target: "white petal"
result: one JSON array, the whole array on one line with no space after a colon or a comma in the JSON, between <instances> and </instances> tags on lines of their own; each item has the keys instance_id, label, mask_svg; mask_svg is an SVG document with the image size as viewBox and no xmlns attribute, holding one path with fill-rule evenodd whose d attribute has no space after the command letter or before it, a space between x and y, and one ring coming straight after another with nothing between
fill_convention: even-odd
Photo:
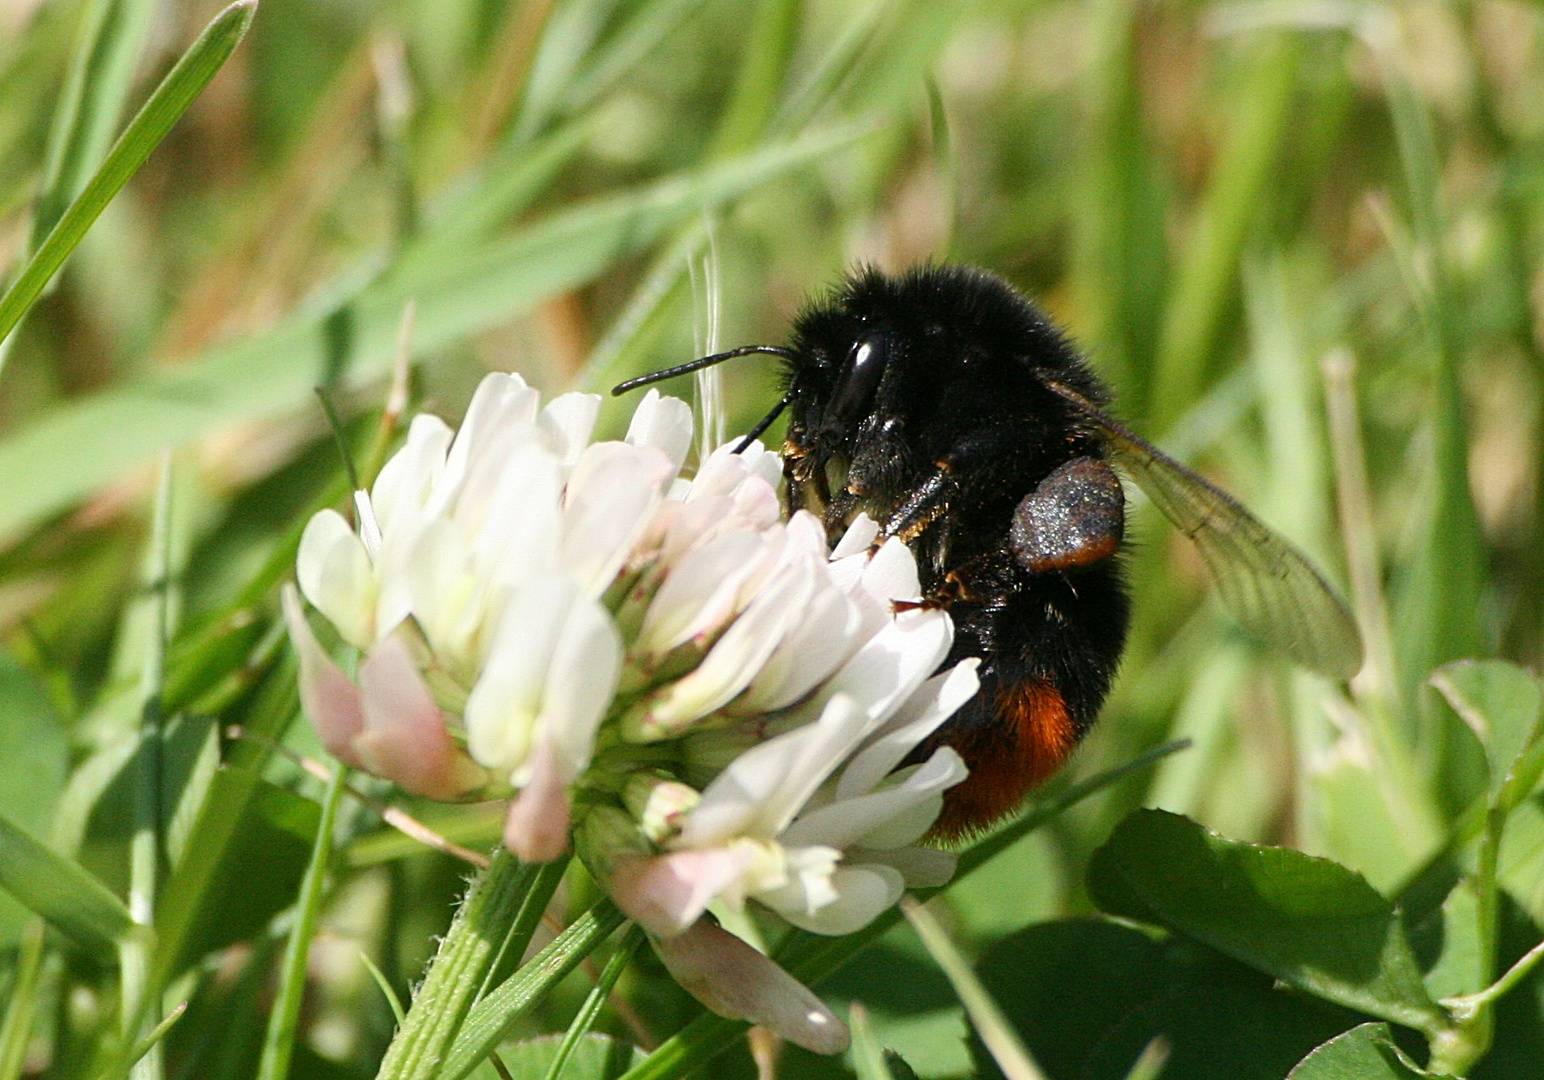
<instances>
[{"instance_id":1,"label":"white petal","mask_svg":"<svg viewBox=\"0 0 1544 1080\"><path fill-rule=\"evenodd\" d=\"M492 494L481 527L472 543L479 569L501 585L513 586L557 570L560 558L562 469L559 459L533 442L514 449Z\"/></svg>"},{"instance_id":2,"label":"white petal","mask_svg":"<svg viewBox=\"0 0 1544 1080\"><path fill-rule=\"evenodd\" d=\"M655 942L656 950L678 983L717 1015L765 1026L795 1044L816 1053L837 1054L846 1049L851 1037L842 1022L810 991L781 968L734 935L707 921L700 921L683 934Z\"/></svg>"},{"instance_id":3,"label":"white petal","mask_svg":"<svg viewBox=\"0 0 1544 1080\"><path fill-rule=\"evenodd\" d=\"M899 613L859 650L827 683L820 696L847 694L860 704L869 723L862 736L872 734L934 672L947 654L952 641L952 622L944 611L919 609Z\"/></svg>"},{"instance_id":4,"label":"white petal","mask_svg":"<svg viewBox=\"0 0 1544 1080\"><path fill-rule=\"evenodd\" d=\"M569 610L581 595L576 585L563 576L557 576L530 582L509 599L489 649L487 664L469 696L464 714L469 752L480 763L509 777L524 764L533 748L536 720L541 708L550 663Z\"/></svg>"},{"instance_id":5,"label":"white petal","mask_svg":"<svg viewBox=\"0 0 1544 1080\"><path fill-rule=\"evenodd\" d=\"M764 556L762 538L749 531L737 530L722 535L687 555L672 569L651 602L638 635L636 648L643 657L658 657L696 637L716 632L737 610L735 606L745 583Z\"/></svg>"},{"instance_id":6,"label":"white petal","mask_svg":"<svg viewBox=\"0 0 1544 1080\"><path fill-rule=\"evenodd\" d=\"M328 508L313 516L303 532L297 556L296 573L301 592L334 625L345 640L360 648L368 647L374 637L374 617L376 598L375 573L365 547L341 515Z\"/></svg>"},{"instance_id":7,"label":"white petal","mask_svg":"<svg viewBox=\"0 0 1544 1080\"><path fill-rule=\"evenodd\" d=\"M837 587L822 588L741 697L735 701L732 711L739 716L781 710L800 700L850 658L861 626L861 618L857 608Z\"/></svg>"},{"instance_id":8,"label":"white petal","mask_svg":"<svg viewBox=\"0 0 1544 1080\"><path fill-rule=\"evenodd\" d=\"M848 849L848 856L854 864L880 864L893 867L901 873L908 888L932 888L947 884L953 877L958 859L957 853L931 848L913 846L876 851L863 848Z\"/></svg>"},{"instance_id":9,"label":"white petal","mask_svg":"<svg viewBox=\"0 0 1544 1080\"><path fill-rule=\"evenodd\" d=\"M469 678L475 669L477 638L485 611L486 583L475 574L470 555L460 531L449 521L440 518L424 530L405 561L404 576L413 614L433 649L458 677Z\"/></svg>"},{"instance_id":10,"label":"white petal","mask_svg":"<svg viewBox=\"0 0 1544 1080\"><path fill-rule=\"evenodd\" d=\"M843 799L871 790L917 746L976 693L979 686L979 658L967 658L950 669L927 680L896 712L886 724L852 760L841 776L836 791L836 798Z\"/></svg>"},{"instance_id":11,"label":"white petal","mask_svg":"<svg viewBox=\"0 0 1544 1080\"><path fill-rule=\"evenodd\" d=\"M835 561L866 552L878 535L879 525L865 513L859 513L831 553L830 558Z\"/></svg>"},{"instance_id":12,"label":"white petal","mask_svg":"<svg viewBox=\"0 0 1544 1080\"><path fill-rule=\"evenodd\" d=\"M593 394L571 392L558 397L542 409L538 423L553 453L557 455L564 467L572 467L591 438L601 405L601 396Z\"/></svg>"},{"instance_id":13,"label":"white petal","mask_svg":"<svg viewBox=\"0 0 1544 1080\"><path fill-rule=\"evenodd\" d=\"M838 895L835 900L809 914L800 897L791 891L757 898L772 907L793 925L815 933L836 936L853 933L865 927L881 913L896 903L904 890L904 880L899 872L888 866L871 864L862 866L841 866L832 874L831 885Z\"/></svg>"},{"instance_id":14,"label":"white petal","mask_svg":"<svg viewBox=\"0 0 1544 1080\"><path fill-rule=\"evenodd\" d=\"M478 455L467 463L465 475L452 507L447 508L449 514L468 537L475 537L484 531L488 517L498 504L500 488L512 469L529 460L522 452L534 449L536 454L550 458L555 466L561 464L545 445L535 424L507 424L489 433L481 440Z\"/></svg>"},{"instance_id":15,"label":"white petal","mask_svg":"<svg viewBox=\"0 0 1544 1080\"><path fill-rule=\"evenodd\" d=\"M415 663L411 651L398 635L375 645L359 668L360 696L366 729L353 740L354 751L369 772L391 781L409 793L442 800L455 799L484 784L488 776L457 747L446 730L444 713L436 704Z\"/></svg>"},{"instance_id":16,"label":"white petal","mask_svg":"<svg viewBox=\"0 0 1544 1080\"><path fill-rule=\"evenodd\" d=\"M588 766L593 753L597 729L615 693L621 669L623 648L620 634L606 609L596 600L581 595L569 609L553 653L537 725L552 745L561 779L567 784Z\"/></svg>"},{"instance_id":17,"label":"white petal","mask_svg":"<svg viewBox=\"0 0 1544 1080\"><path fill-rule=\"evenodd\" d=\"M454 435L446 422L431 414L419 414L411 421L406 442L382 467L371 490L371 500L384 537L390 538L394 533L408 540L416 530L433 487L444 469L446 456Z\"/></svg>"},{"instance_id":18,"label":"white petal","mask_svg":"<svg viewBox=\"0 0 1544 1080\"><path fill-rule=\"evenodd\" d=\"M288 631L299 661L299 693L303 710L315 729L323 744L334 757L351 766L360 764L352 749L352 739L363 729L364 719L357 689L321 647L304 615L297 591L287 584L281 591L281 602Z\"/></svg>"},{"instance_id":19,"label":"white petal","mask_svg":"<svg viewBox=\"0 0 1544 1080\"><path fill-rule=\"evenodd\" d=\"M500 431L511 425L534 425L540 394L528 387L518 374L490 373L479 383L447 456L444 471L435 486L432 509L435 513L447 510L461 485L490 440Z\"/></svg>"},{"instance_id":20,"label":"white petal","mask_svg":"<svg viewBox=\"0 0 1544 1080\"><path fill-rule=\"evenodd\" d=\"M807 813L794 822L779 839L787 845L821 844L843 849L859 844L871 848L903 847L917 841L931 827L942 807L942 792L964 780L969 773L959 755L950 747L940 747L925 764L910 771L902 783L852 798L843 799Z\"/></svg>"},{"instance_id":21,"label":"white petal","mask_svg":"<svg viewBox=\"0 0 1544 1080\"><path fill-rule=\"evenodd\" d=\"M706 462L701 464L686 496L687 502L716 497L732 497L739 485L751 474L743 457L732 453L733 444L727 444L711 454Z\"/></svg>"},{"instance_id":22,"label":"white petal","mask_svg":"<svg viewBox=\"0 0 1544 1080\"><path fill-rule=\"evenodd\" d=\"M861 582L864 589L877 600L883 603L895 601L914 601L920 599L920 585L914 557L904 543L892 536L882 545L864 569Z\"/></svg>"},{"instance_id":23,"label":"white petal","mask_svg":"<svg viewBox=\"0 0 1544 1080\"><path fill-rule=\"evenodd\" d=\"M646 526L669 474L658 452L613 442L590 445L583 453L570 475L563 512L562 562L565 569L592 597L602 594L625 563L631 547Z\"/></svg>"},{"instance_id":24,"label":"white petal","mask_svg":"<svg viewBox=\"0 0 1544 1080\"><path fill-rule=\"evenodd\" d=\"M792 623L802 614L814 585L812 572L806 567L778 576L726 630L695 670L674 682L650 706L645 726L678 731L683 725L719 709L736 697L750 682L779 645Z\"/></svg>"},{"instance_id":25,"label":"white petal","mask_svg":"<svg viewBox=\"0 0 1544 1080\"><path fill-rule=\"evenodd\" d=\"M660 396L656 390L650 389L634 412L626 438L627 443L640 447L653 447L662 452L671 464L671 476L680 469L691 444L693 425L691 409L687 403L674 397Z\"/></svg>"},{"instance_id":26,"label":"white petal","mask_svg":"<svg viewBox=\"0 0 1544 1080\"><path fill-rule=\"evenodd\" d=\"M356 490L353 496L356 512L356 519L359 523L359 536L372 562L377 561L382 545L382 533L370 499L369 493L363 490Z\"/></svg>"},{"instance_id":27,"label":"white petal","mask_svg":"<svg viewBox=\"0 0 1544 1080\"><path fill-rule=\"evenodd\" d=\"M697 807L685 818L680 839L681 846L706 847L746 834L772 840L794 818L811 795L862 738L865 716L848 695L837 695L827 702L817 722L804 725L759 744L739 755L707 786Z\"/></svg>"}]
</instances>

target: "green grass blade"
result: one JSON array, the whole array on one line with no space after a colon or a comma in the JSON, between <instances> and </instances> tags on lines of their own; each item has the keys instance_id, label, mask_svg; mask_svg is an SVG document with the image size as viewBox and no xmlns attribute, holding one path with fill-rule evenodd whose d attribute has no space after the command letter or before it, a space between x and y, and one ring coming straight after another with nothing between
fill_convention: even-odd
<instances>
[{"instance_id":1,"label":"green grass blade","mask_svg":"<svg viewBox=\"0 0 1544 1080\"><path fill-rule=\"evenodd\" d=\"M337 762L322 803L322 812L311 857L301 887L293 924L282 963L277 998L270 1013L256 1080L284 1080L288 1075L307 979L307 967L311 941L326 889L328 867L332 851L334 826L345 785L346 767Z\"/></svg>"},{"instance_id":2,"label":"green grass blade","mask_svg":"<svg viewBox=\"0 0 1544 1080\"><path fill-rule=\"evenodd\" d=\"M1419 314L1431 356L1431 506L1413 562L1394 600L1395 629L1408 700L1413 700L1424 674L1444 661L1473 655L1486 648L1478 614L1481 610L1488 554L1469 484L1467 435L1459 373L1464 347L1465 301L1453 281L1448 258L1439 180L1442 170L1428 109L1406 68L1412 61L1393 35L1378 50L1384 89L1395 133L1411 218L1411 236L1406 241L1391 229L1390 245ZM1431 734L1431 742L1440 746L1440 733Z\"/></svg>"},{"instance_id":3,"label":"green grass blade","mask_svg":"<svg viewBox=\"0 0 1544 1080\"><path fill-rule=\"evenodd\" d=\"M23 904L110 964L116 961L117 942L133 931L133 923L124 904L78 864L46 847L4 818L0 818L0 884Z\"/></svg>"},{"instance_id":4,"label":"green grass blade","mask_svg":"<svg viewBox=\"0 0 1544 1080\"><path fill-rule=\"evenodd\" d=\"M45 238L100 165L119 126L155 10L155 0L93 0L84 17L69 71L51 126L45 172L33 216L33 247Z\"/></svg>"},{"instance_id":5,"label":"green grass blade","mask_svg":"<svg viewBox=\"0 0 1544 1080\"><path fill-rule=\"evenodd\" d=\"M904 896L900 903L901 909L929 953L944 972L987 1048L1008 1080L1046 1080L1044 1075L966 960L938 922L922 905Z\"/></svg>"},{"instance_id":6,"label":"green grass blade","mask_svg":"<svg viewBox=\"0 0 1544 1080\"><path fill-rule=\"evenodd\" d=\"M867 1009L861 1002L853 1001L849 1008L848 1021L852 1036L851 1053L854 1070L860 1080L892 1080Z\"/></svg>"},{"instance_id":7,"label":"green grass blade","mask_svg":"<svg viewBox=\"0 0 1544 1080\"><path fill-rule=\"evenodd\" d=\"M153 524L143 580L150 625L142 643L139 702L140 721L138 766L135 777L135 822L130 844L128 910L136 924L147 929L153 924L163 843L162 828L163 732L162 699L169 620L173 477L170 453L163 453L159 467ZM125 1044L133 1045L143 1025L160 1023L158 990L148 982L151 964L149 933L128 936L120 943L120 1011ZM153 1044L132 1070L134 1075L150 1080L163 1075L161 1056Z\"/></svg>"},{"instance_id":8,"label":"green grass blade","mask_svg":"<svg viewBox=\"0 0 1544 1080\"><path fill-rule=\"evenodd\" d=\"M110 1067L99 1074L96 1080L120 1080L129 1075L146 1056L158 1047L161 1041L170 1030L182 1018L188 1007L188 1002L183 1002L170 1011L161 1021L134 1044L126 1059L114 1067Z\"/></svg>"},{"instance_id":9,"label":"green grass blade","mask_svg":"<svg viewBox=\"0 0 1544 1080\"><path fill-rule=\"evenodd\" d=\"M420 356L499 324L550 296L589 282L616 262L656 242L666 228L704 206L725 202L797 168L826 159L861 138L870 128L851 125L820 130L703 169L557 212L507 238L382 281L366 290L349 310L353 333L346 365L350 380L360 384L388 373L395 355L402 307L412 297L419 303L413 351ZM0 443L1 537L59 510L170 446L192 440L222 425L277 416L308 406L330 355L327 312L306 311L259 338L216 348L188 363L72 403Z\"/></svg>"},{"instance_id":10,"label":"green grass blade","mask_svg":"<svg viewBox=\"0 0 1544 1080\"><path fill-rule=\"evenodd\" d=\"M0 1024L0 1080L18 1080L24 1070L39 998L39 977L44 956L46 921L34 917L24 931L10 983L4 1017Z\"/></svg>"},{"instance_id":11,"label":"green grass blade","mask_svg":"<svg viewBox=\"0 0 1544 1080\"><path fill-rule=\"evenodd\" d=\"M184 857L168 879L156 913L156 961L150 984L164 987L184 958L180 955L189 935L200 919L211 881L234 840L237 827L260 784L262 768L299 708L294 659L286 654L285 660L274 667L243 724L248 737L239 740L215 778L187 838Z\"/></svg>"},{"instance_id":12,"label":"green grass blade","mask_svg":"<svg viewBox=\"0 0 1544 1080\"><path fill-rule=\"evenodd\" d=\"M168 74L121 135L94 176L59 219L14 283L0 300L0 342L4 341L114 196L137 171L222 66L246 32L256 10L256 0L238 0L216 17Z\"/></svg>"},{"instance_id":13,"label":"green grass blade","mask_svg":"<svg viewBox=\"0 0 1544 1080\"><path fill-rule=\"evenodd\" d=\"M1077 145L1077 181L1072 219L1071 281L1080 311L1079 329L1129 411L1144 402L1159 314L1167 252L1161 210L1163 203L1146 134L1138 80L1136 42L1140 5L1133 0L1117 0L1090 8L1088 61L1081 94L1083 113Z\"/></svg>"},{"instance_id":14,"label":"green grass blade","mask_svg":"<svg viewBox=\"0 0 1544 1080\"><path fill-rule=\"evenodd\" d=\"M545 1080L561 1080L564 1069L576 1049L594 1026L613 989L633 955L644 939L644 932L635 924L626 930L612 955L608 960L593 988L568 1028L545 1076Z\"/></svg>"},{"instance_id":15,"label":"green grass blade","mask_svg":"<svg viewBox=\"0 0 1544 1080\"><path fill-rule=\"evenodd\" d=\"M1220 150L1211 182L1199 209L1193 235L1177 266L1157 350L1148 412L1151 430L1161 433L1198 398L1219 341L1225 314L1238 292L1240 258L1250 224L1254 220L1293 114L1289 107L1296 87L1301 45L1290 35L1278 31L1264 36L1250 55L1249 72L1232 111L1228 137Z\"/></svg>"}]
</instances>

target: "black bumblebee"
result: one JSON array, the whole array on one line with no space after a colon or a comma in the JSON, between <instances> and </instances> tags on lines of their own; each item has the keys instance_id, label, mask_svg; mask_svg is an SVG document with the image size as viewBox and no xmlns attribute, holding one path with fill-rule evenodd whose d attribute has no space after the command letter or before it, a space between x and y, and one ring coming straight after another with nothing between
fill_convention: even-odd
<instances>
[{"instance_id":1,"label":"black bumblebee","mask_svg":"<svg viewBox=\"0 0 1544 1080\"><path fill-rule=\"evenodd\" d=\"M1250 633L1312 670L1348 679L1361 665L1361 644L1351 615L1310 562L1230 497L1105 414L1108 393L1072 345L1039 309L1000 278L976 268L928 265L895 277L867 269L854 274L828 299L807 308L796 321L792 345L743 347L624 383L615 393L754 352L783 357L786 381L783 397L740 445L761 434L785 408L791 413L783 455L789 507L820 513L834 539L860 511L913 548L927 603L948 607L957 631L946 666L970 656L981 657L981 691L917 751L920 759L941 743L953 746L970 766L970 779L949 792L935 834L948 838L980 829L1016 810L1026 792L1058 768L1096 718L1118 665L1129 623L1129 600L1121 569L1125 508L1118 464L1197 545L1230 610Z\"/></svg>"}]
</instances>

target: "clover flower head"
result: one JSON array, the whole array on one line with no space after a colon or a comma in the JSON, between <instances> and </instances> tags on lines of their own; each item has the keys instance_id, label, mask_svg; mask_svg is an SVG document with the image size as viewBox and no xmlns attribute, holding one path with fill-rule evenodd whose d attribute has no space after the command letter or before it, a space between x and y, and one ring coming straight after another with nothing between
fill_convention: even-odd
<instances>
[{"instance_id":1,"label":"clover flower head","mask_svg":"<svg viewBox=\"0 0 1544 1080\"><path fill-rule=\"evenodd\" d=\"M922 605L912 553L860 515L832 551L822 522L804 511L783 519L776 492L782 462L758 443L722 445L688 479L679 475L693 436L689 406L651 391L637 407L625 440L591 442L600 399L568 393L546 404L516 375L492 374L480 384L459 430L421 414L369 490L354 493L354 523L330 509L307 525L283 608L300 661L302 703L328 749L342 761L439 800L512 795L504 842L527 862L555 859L576 836L581 857L627 913L649 930L677 978L712 1009L771 1025L798 1043L828 1053L846 1043L841 1022L772 963L731 960L748 948L702 918L709 905L757 903L808 930L839 935L861 928L897 900L904 886L947 881L954 857L919 844L966 767L952 748L918 749L977 688L974 659L941 670L953 640L948 613ZM356 663L350 676L322 644L300 601L305 596Z\"/></svg>"}]
</instances>

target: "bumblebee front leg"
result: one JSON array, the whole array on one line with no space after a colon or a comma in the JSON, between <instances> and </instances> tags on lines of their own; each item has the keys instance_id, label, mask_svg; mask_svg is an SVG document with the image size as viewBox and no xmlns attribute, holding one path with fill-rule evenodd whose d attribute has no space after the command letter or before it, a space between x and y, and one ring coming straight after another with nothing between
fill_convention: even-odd
<instances>
[{"instance_id":1,"label":"bumblebee front leg","mask_svg":"<svg viewBox=\"0 0 1544 1080\"><path fill-rule=\"evenodd\" d=\"M958 484L947 467L941 465L923 484L915 488L884 525L882 531L884 537L897 537L904 542L910 542L947 511L951 499L957 491Z\"/></svg>"}]
</instances>

